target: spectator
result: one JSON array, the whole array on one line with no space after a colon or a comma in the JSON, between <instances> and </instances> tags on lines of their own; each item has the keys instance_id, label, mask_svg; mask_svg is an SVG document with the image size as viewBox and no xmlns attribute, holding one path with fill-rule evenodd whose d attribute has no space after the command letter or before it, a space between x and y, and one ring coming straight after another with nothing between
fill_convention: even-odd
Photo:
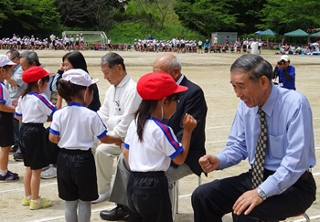
<instances>
[{"instance_id":1,"label":"spectator","mask_svg":"<svg viewBox=\"0 0 320 222\"><path fill-rule=\"evenodd\" d=\"M204 44L204 53L210 53L211 51L210 44L208 39L207 38Z\"/></svg>"},{"instance_id":2,"label":"spectator","mask_svg":"<svg viewBox=\"0 0 320 222\"><path fill-rule=\"evenodd\" d=\"M202 47L203 43L199 38L198 45L198 55L199 53L202 54L203 52Z\"/></svg>"},{"instance_id":3,"label":"spectator","mask_svg":"<svg viewBox=\"0 0 320 222\"><path fill-rule=\"evenodd\" d=\"M274 78L278 77L279 79L279 85L285 88L289 89L296 90L295 85L295 67L291 65L290 64L290 60L288 55L283 55L278 63L274 70Z\"/></svg>"}]
</instances>

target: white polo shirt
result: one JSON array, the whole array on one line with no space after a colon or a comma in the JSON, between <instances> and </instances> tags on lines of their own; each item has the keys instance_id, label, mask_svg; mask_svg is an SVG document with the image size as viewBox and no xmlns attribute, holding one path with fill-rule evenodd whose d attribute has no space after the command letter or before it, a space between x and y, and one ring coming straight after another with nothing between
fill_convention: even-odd
<instances>
[{"instance_id":1,"label":"white polo shirt","mask_svg":"<svg viewBox=\"0 0 320 222\"><path fill-rule=\"evenodd\" d=\"M129 165L131 170L138 172L161 171L165 171L169 168L171 160L183 151L183 147L178 141L173 131L169 126L164 124L159 120L153 117L152 117L146 121L143 132L143 142L139 141L137 131L136 120L132 121L128 129L127 136L125 140L124 147L129 150Z\"/></svg>"},{"instance_id":2,"label":"white polo shirt","mask_svg":"<svg viewBox=\"0 0 320 222\"><path fill-rule=\"evenodd\" d=\"M60 137L58 144L59 147L68 149L73 150L88 150L93 147L94 143L94 135L99 139L107 134L107 130L101 119L97 113L83 106L82 104L73 102L61 109L56 111L53 116L52 122L50 128L50 133L51 133Z\"/></svg>"},{"instance_id":3,"label":"white polo shirt","mask_svg":"<svg viewBox=\"0 0 320 222\"><path fill-rule=\"evenodd\" d=\"M0 82L0 103L3 103L8 106L12 107L12 103L11 98L7 89L4 83L2 82Z\"/></svg>"},{"instance_id":4,"label":"white polo shirt","mask_svg":"<svg viewBox=\"0 0 320 222\"><path fill-rule=\"evenodd\" d=\"M111 136L119 137L123 139L126 137L127 130L132 120L133 120L135 111L137 110L141 102L141 98L137 92L136 87L136 82L127 74L117 86L111 85L106 92L104 101L101 107L97 112L101 118L106 124L108 129Z\"/></svg>"},{"instance_id":5,"label":"white polo shirt","mask_svg":"<svg viewBox=\"0 0 320 222\"><path fill-rule=\"evenodd\" d=\"M22 122L25 123L45 123L47 120L49 115L51 117L56 110L56 106L55 106L49 101L45 95L46 94L40 94L36 92L28 92L23 98L20 96L18 101L18 105L15 110L15 115L21 117L22 117Z\"/></svg>"}]
</instances>

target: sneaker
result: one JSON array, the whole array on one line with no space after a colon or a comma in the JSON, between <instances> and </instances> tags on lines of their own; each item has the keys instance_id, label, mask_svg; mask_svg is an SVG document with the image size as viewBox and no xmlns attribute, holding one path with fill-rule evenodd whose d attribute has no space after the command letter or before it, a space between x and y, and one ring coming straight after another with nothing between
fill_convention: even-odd
<instances>
[{"instance_id":1,"label":"sneaker","mask_svg":"<svg viewBox=\"0 0 320 222\"><path fill-rule=\"evenodd\" d=\"M23 156L20 149L18 149L13 155L14 160L19 161L23 161Z\"/></svg>"},{"instance_id":2,"label":"sneaker","mask_svg":"<svg viewBox=\"0 0 320 222\"><path fill-rule=\"evenodd\" d=\"M41 178L45 179L49 179L57 177L57 168L53 166L50 166L49 168L41 172Z\"/></svg>"},{"instance_id":3,"label":"sneaker","mask_svg":"<svg viewBox=\"0 0 320 222\"><path fill-rule=\"evenodd\" d=\"M22 201L22 205L25 206L29 206L30 204L31 198L23 197Z\"/></svg>"},{"instance_id":4,"label":"sneaker","mask_svg":"<svg viewBox=\"0 0 320 222\"><path fill-rule=\"evenodd\" d=\"M5 176L0 175L0 182L11 182L18 181L19 179L19 178L18 174L12 172L8 170Z\"/></svg>"},{"instance_id":5,"label":"sneaker","mask_svg":"<svg viewBox=\"0 0 320 222\"><path fill-rule=\"evenodd\" d=\"M51 201L44 198L39 197L38 200L30 200L30 204L29 206L30 210L36 210L38 209L50 207L52 205Z\"/></svg>"}]
</instances>

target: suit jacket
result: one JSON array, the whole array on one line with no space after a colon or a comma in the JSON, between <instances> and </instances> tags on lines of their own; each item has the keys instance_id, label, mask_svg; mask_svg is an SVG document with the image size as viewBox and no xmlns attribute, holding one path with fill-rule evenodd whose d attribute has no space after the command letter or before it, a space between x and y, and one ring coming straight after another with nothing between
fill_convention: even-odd
<instances>
[{"instance_id":1,"label":"suit jacket","mask_svg":"<svg viewBox=\"0 0 320 222\"><path fill-rule=\"evenodd\" d=\"M199 86L190 81L185 77L184 77L180 85L188 87L188 90L180 94L175 114L168 120L164 120L164 123L168 124L173 130L177 137L178 141L182 141L183 131L183 118L186 113L191 114L197 121L197 125L192 133L190 144L189 152L185 162L190 168L194 173L200 176L202 170L198 162L200 157L206 154L205 145L206 136L205 135L205 127L207 111L207 107L203 91ZM173 166L175 164L172 162Z\"/></svg>"}]
</instances>

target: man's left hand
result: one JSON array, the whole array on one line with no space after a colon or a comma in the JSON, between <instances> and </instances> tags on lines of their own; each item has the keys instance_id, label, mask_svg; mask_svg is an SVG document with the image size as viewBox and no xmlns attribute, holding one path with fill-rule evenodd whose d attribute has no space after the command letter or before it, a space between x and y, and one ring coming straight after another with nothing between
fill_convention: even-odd
<instances>
[{"instance_id":1,"label":"man's left hand","mask_svg":"<svg viewBox=\"0 0 320 222\"><path fill-rule=\"evenodd\" d=\"M239 197L233 206L233 213L237 215L240 215L244 210L244 215L248 215L254 208L263 202L263 200L258 194L257 190L255 189L253 190L251 190L244 193Z\"/></svg>"}]
</instances>

